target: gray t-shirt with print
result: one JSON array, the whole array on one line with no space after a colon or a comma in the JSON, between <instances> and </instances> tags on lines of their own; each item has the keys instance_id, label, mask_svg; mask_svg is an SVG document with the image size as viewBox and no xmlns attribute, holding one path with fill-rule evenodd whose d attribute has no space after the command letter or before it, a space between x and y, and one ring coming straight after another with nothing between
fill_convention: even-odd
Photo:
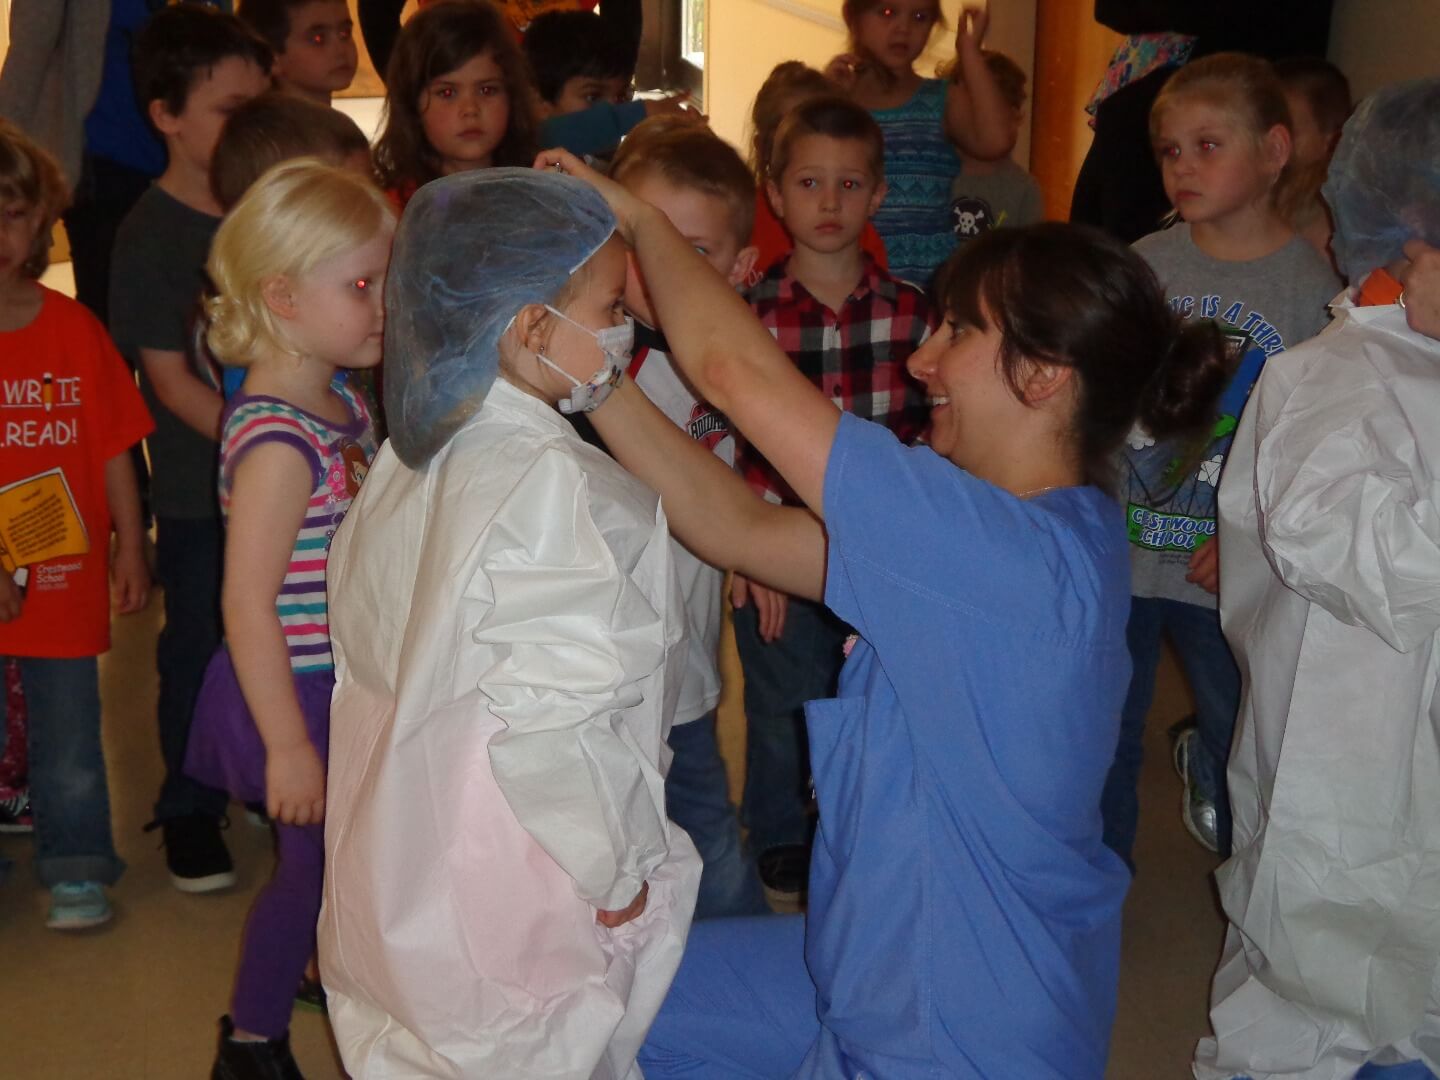
<instances>
[{"instance_id":1,"label":"gray t-shirt with print","mask_svg":"<svg viewBox=\"0 0 1440 1080\"><path fill-rule=\"evenodd\" d=\"M1199 544L1215 536L1216 496L1220 474L1241 412L1267 357L1313 337L1329 322L1328 304L1342 288L1339 279L1309 244L1297 237L1268 257L1245 262L1222 261L1204 254L1194 243L1187 223L1142 238L1133 247L1153 267L1172 309L1185 319L1209 319L1218 323L1232 343L1237 367L1219 402L1212 427L1188 441L1155 442L1138 427L1121 456L1121 488L1125 495L1132 559L1132 592L1135 596L1171 599L1213 608L1217 597L1185 580L1191 555Z\"/></svg>"}]
</instances>

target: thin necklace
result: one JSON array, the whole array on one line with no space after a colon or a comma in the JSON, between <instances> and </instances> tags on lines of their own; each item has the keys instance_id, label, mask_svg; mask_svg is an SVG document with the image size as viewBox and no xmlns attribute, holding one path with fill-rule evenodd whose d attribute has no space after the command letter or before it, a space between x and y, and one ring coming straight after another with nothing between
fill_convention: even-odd
<instances>
[{"instance_id":1,"label":"thin necklace","mask_svg":"<svg viewBox=\"0 0 1440 1080\"><path fill-rule=\"evenodd\" d=\"M1055 490L1065 485L1057 485L1059 484L1031 489L1017 494L1016 498L1023 499L1027 499Z\"/></svg>"}]
</instances>

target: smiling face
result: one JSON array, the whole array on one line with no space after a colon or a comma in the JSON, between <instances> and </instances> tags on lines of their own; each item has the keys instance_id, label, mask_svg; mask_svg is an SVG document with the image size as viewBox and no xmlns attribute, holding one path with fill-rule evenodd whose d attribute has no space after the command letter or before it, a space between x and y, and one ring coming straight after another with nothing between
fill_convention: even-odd
<instances>
[{"instance_id":1,"label":"smiling face","mask_svg":"<svg viewBox=\"0 0 1440 1080\"><path fill-rule=\"evenodd\" d=\"M734 229L734 210L725 198L671 182L654 171L643 171L635 175L624 185L636 196L660 210L682 235L730 285L738 285L745 277L754 262L753 248L742 249ZM652 306L633 259L629 259L624 299L626 309L640 321L654 328L657 324Z\"/></svg>"},{"instance_id":2,"label":"smiling face","mask_svg":"<svg viewBox=\"0 0 1440 1080\"><path fill-rule=\"evenodd\" d=\"M288 283L293 313L282 317L286 337L300 354L337 367L358 368L374 367L381 358L384 322L384 283L394 231L387 226L364 244L321 263L304 276Z\"/></svg>"},{"instance_id":3,"label":"smiling face","mask_svg":"<svg viewBox=\"0 0 1440 1080\"><path fill-rule=\"evenodd\" d=\"M441 176L492 165L494 152L506 135L511 101L503 71L493 54L487 51L474 56L458 68L433 79L422 93L419 108L425 138L438 156Z\"/></svg>"},{"instance_id":4,"label":"smiling face","mask_svg":"<svg viewBox=\"0 0 1440 1080\"><path fill-rule=\"evenodd\" d=\"M1017 398L1004 376L999 356L1003 338L994 320L987 317L987 329L963 324L953 315L908 359L907 370L924 388L932 407L929 446L960 467L973 469L985 449L996 444L998 434L1009 428L1017 409L1026 408Z\"/></svg>"},{"instance_id":5,"label":"smiling face","mask_svg":"<svg viewBox=\"0 0 1440 1080\"><path fill-rule=\"evenodd\" d=\"M1216 223L1235 213L1268 204L1272 190L1289 154L1289 135L1282 126L1260 139L1246 129L1232 111L1206 101L1182 99L1171 104L1160 117L1154 141L1167 196L1181 217L1190 224Z\"/></svg>"},{"instance_id":6,"label":"smiling face","mask_svg":"<svg viewBox=\"0 0 1440 1080\"><path fill-rule=\"evenodd\" d=\"M869 146L861 139L842 139L810 133L794 140L779 183L770 182L767 188L772 205L797 245L818 253L831 254L857 244L867 222L883 201L886 188L874 175Z\"/></svg>"},{"instance_id":7,"label":"smiling face","mask_svg":"<svg viewBox=\"0 0 1440 1080\"><path fill-rule=\"evenodd\" d=\"M276 56L274 73L282 88L329 103L330 95L348 87L355 77L358 61L357 47L353 37L353 24L345 0L309 0L289 9L290 31L283 48Z\"/></svg>"},{"instance_id":8,"label":"smiling face","mask_svg":"<svg viewBox=\"0 0 1440 1080\"><path fill-rule=\"evenodd\" d=\"M939 6L936 0L892 0L892 2L875 4L857 16L851 29L855 45L870 54L887 69L898 74L908 73L926 46L939 18Z\"/></svg>"}]
</instances>

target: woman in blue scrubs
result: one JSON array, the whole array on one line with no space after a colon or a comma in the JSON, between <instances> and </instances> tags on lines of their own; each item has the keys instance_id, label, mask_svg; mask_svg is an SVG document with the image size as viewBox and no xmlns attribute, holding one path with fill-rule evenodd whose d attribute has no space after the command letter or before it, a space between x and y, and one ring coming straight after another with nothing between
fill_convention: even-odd
<instances>
[{"instance_id":1,"label":"woman in blue scrubs","mask_svg":"<svg viewBox=\"0 0 1440 1080\"><path fill-rule=\"evenodd\" d=\"M615 456L659 491L673 532L701 558L826 605L857 630L835 699L810 703L807 716L819 817L807 915L697 923L670 995L640 1057L646 1077L763 1078L1101 1078L1104 1070L1118 978L1120 914L1129 874L1101 840L1099 796L1113 753L1130 669L1124 634L1130 598L1126 516L1110 494L1112 455L1137 422L1155 438L1204 422L1229 367L1217 331L1174 321L1147 266L1122 244L1075 226L998 230L969 245L938 286L947 322L909 361L934 405L928 447L904 447L885 429L843 413L800 374L749 310L660 214L560 152L539 159L592 179L615 209L682 371L782 473L809 510L769 506L664 418L632 384L621 385L591 417Z\"/></svg>"}]
</instances>

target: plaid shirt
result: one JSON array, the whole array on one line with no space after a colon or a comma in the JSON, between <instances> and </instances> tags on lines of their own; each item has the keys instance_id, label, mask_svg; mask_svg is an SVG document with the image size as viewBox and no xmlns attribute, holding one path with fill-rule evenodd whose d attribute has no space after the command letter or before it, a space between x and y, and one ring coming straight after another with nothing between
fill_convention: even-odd
<instances>
[{"instance_id":1,"label":"plaid shirt","mask_svg":"<svg viewBox=\"0 0 1440 1080\"><path fill-rule=\"evenodd\" d=\"M788 273L786 259L776 264L747 295L752 309L802 373L841 409L884 425L908 445L929 425L925 391L906 371L906 361L937 325L930 306L922 291L889 275L867 255L861 280L838 312L829 309ZM800 505L799 498L760 453L742 442L737 453L737 466L751 487L769 501Z\"/></svg>"}]
</instances>

